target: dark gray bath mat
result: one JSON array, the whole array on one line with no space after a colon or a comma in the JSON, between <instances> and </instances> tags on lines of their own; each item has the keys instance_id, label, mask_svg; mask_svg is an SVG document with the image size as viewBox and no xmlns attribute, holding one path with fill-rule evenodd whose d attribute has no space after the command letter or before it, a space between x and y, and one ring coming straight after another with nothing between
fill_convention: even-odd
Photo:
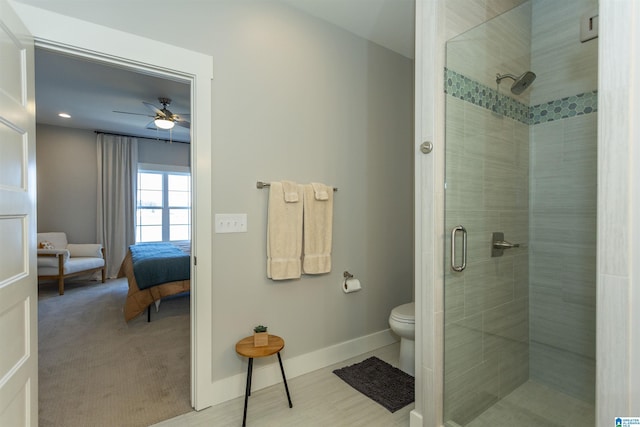
<instances>
[{"instance_id":1,"label":"dark gray bath mat","mask_svg":"<svg viewBox=\"0 0 640 427\"><path fill-rule=\"evenodd\" d=\"M332 371L348 384L357 390L378 403L393 413L414 401L414 377L393 366L375 357L370 357L362 362Z\"/></svg>"}]
</instances>

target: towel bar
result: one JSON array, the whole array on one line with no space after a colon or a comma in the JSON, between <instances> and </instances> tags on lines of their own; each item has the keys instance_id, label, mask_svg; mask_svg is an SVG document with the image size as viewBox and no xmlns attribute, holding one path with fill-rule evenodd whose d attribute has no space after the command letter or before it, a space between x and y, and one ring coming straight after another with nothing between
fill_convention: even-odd
<instances>
[{"instance_id":1,"label":"towel bar","mask_svg":"<svg viewBox=\"0 0 640 427\"><path fill-rule=\"evenodd\" d=\"M271 184L267 182L259 181L257 181L256 186L258 189L262 189L266 187L270 187ZM334 187L333 186L333 191L336 192L338 191L338 188Z\"/></svg>"}]
</instances>

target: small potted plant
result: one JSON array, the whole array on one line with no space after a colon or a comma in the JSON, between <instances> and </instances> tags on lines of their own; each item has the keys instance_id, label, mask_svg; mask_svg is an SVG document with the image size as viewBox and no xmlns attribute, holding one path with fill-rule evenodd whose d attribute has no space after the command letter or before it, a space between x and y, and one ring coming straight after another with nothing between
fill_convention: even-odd
<instances>
[{"instance_id":1,"label":"small potted plant","mask_svg":"<svg viewBox=\"0 0 640 427\"><path fill-rule=\"evenodd\" d=\"M263 325L259 325L254 327L254 347L268 346L268 336L267 327Z\"/></svg>"}]
</instances>

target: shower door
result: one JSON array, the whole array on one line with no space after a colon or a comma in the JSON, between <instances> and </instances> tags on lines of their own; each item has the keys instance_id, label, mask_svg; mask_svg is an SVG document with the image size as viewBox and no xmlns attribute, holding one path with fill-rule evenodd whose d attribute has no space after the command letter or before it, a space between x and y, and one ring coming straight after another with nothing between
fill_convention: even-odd
<instances>
[{"instance_id":1,"label":"shower door","mask_svg":"<svg viewBox=\"0 0 640 427\"><path fill-rule=\"evenodd\" d=\"M557 95L562 90L575 90L575 85L544 87L558 74L546 69L550 56L531 49L534 34L550 35L559 24L551 29L549 22L574 14L578 20L590 0L566 2L567 11L558 11L558 2L531 0L447 42L445 78L446 103L445 232L444 421L447 427L486 425L498 426L592 425L595 358L595 209L595 107L581 104L590 97L583 93L566 99ZM566 50L592 49L577 42L577 36L569 35ZM561 413L570 406L586 416L578 420ZM553 401L560 402L557 417L549 415ZM543 94L549 98L535 106L534 97ZM536 30L535 12L543 15ZM571 56L561 51L560 61ZM507 408L519 413L496 412ZM509 73L513 78L496 78Z\"/></svg>"},{"instance_id":2,"label":"shower door","mask_svg":"<svg viewBox=\"0 0 640 427\"><path fill-rule=\"evenodd\" d=\"M466 425L506 395L529 379L528 232L529 226L529 128L525 114L529 91L517 95L510 92L511 80L504 80L497 86L495 74L514 73L520 74L530 69L530 8L528 4L518 8L448 42L447 47L446 92L446 225L448 245L453 245L454 253L448 248L445 283L445 420L449 426ZM493 233L504 233L497 239L521 246L495 251L492 243ZM467 237L466 252L466 269L457 272L464 256L464 233ZM505 26L516 32L505 39L497 36ZM456 226L464 226L466 233L452 232Z\"/></svg>"}]
</instances>

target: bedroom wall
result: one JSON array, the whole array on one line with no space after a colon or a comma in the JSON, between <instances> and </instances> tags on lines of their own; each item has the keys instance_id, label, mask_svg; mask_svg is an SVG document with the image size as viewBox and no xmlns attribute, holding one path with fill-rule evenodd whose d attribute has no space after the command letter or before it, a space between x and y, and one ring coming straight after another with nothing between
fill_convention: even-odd
<instances>
[{"instance_id":1,"label":"bedroom wall","mask_svg":"<svg viewBox=\"0 0 640 427\"><path fill-rule=\"evenodd\" d=\"M95 132L45 125L38 125L36 129L36 160L38 193L37 200L37 226L39 232L58 231L65 231L69 242L78 243L89 243L96 242L96 188L97 184L96 163L96 141Z\"/></svg>"},{"instance_id":2,"label":"bedroom wall","mask_svg":"<svg viewBox=\"0 0 640 427\"><path fill-rule=\"evenodd\" d=\"M286 339L285 359L305 354L387 329L389 311L395 306L412 300L413 280L413 84L413 61L275 1L199 2L197 7L173 9L171 31L160 30L156 23L165 19L163 10L157 12L141 4L128 3L126 13L109 2L75 5L65 10L65 4L38 4L65 14L212 55L214 59L213 102L213 214L218 213L248 213L248 233L213 235L213 339L212 364L215 380L245 373L246 363L234 353L234 342L250 333L253 325L262 323ZM268 191L255 189L256 180L276 181L284 179L302 182L320 181L340 188L335 197L333 241L333 271L329 274L278 283L266 279L266 223ZM347 295L340 290L342 274L347 269L363 282L363 291Z\"/></svg>"},{"instance_id":3,"label":"bedroom wall","mask_svg":"<svg viewBox=\"0 0 640 427\"><path fill-rule=\"evenodd\" d=\"M42 124L38 124L36 130L37 139L36 150L38 196L37 201L38 231L66 231L69 242L78 243L87 243L96 242L97 170L96 133L90 130L69 128ZM139 139L139 162L156 164L190 166L189 145L177 143L170 144L153 140Z\"/></svg>"}]
</instances>

